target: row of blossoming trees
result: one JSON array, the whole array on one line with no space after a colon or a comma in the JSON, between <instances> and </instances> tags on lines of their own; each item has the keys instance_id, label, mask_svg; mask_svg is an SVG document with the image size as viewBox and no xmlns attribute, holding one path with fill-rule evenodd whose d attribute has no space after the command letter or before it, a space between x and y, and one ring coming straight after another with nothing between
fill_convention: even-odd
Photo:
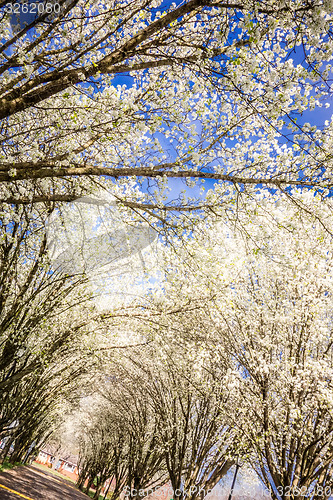
<instances>
[{"instance_id":1,"label":"row of blossoming trees","mask_svg":"<svg viewBox=\"0 0 333 500\"><path fill-rule=\"evenodd\" d=\"M1 437L5 439L4 458L13 444L12 462L25 460L44 443L48 436L94 387L101 394L86 415L81 435L81 474L79 486L97 481L99 490L105 479L113 478L114 497L127 488L131 495L170 482L174 491L194 498L213 488L239 459L254 471L275 498L329 496L332 485L332 343L331 335L332 299L331 202L310 194L293 193L296 202L293 207L276 197L257 197L242 215L242 224L238 226L215 217L198 220L196 228L185 241L175 237L168 246L162 241L157 243L159 276L149 293L117 309L100 312L91 300L92 292L86 285L84 273L70 274L53 270L45 246L45 212L18 207L11 220L4 220L2 244L2 280ZM121 332L135 332L136 344L120 350L116 340Z\"/></svg>"},{"instance_id":2,"label":"row of blossoming trees","mask_svg":"<svg viewBox=\"0 0 333 500\"><path fill-rule=\"evenodd\" d=\"M87 336L87 325L91 319L88 311L77 307L89 298L83 289L84 279L83 275L69 276L51 269L46 242L45 220L48 214L47 210L18 207L14 210L2 212L0 252L0 300L1 304L0 323L0 337L1 341L0 362L1 382L0 439L2 443L2 459L6 458L8 451L15 445L11 458L14 463L26 460L42 443L71 407L75 408L79 399L88 389L90 379L98 364L96 353L92 349L92 342Z\"/></svg>"},{"instance_id":3,"label":"row of blossoming trees","mask_svg":"<svg viewBox=\"0 0 333 500\"><path fill-rule=\"evenodd\" d=\"M331 486L331 211L333 123L327 111L332 95L332 12L330 0L260 1L191 0L169 4L159 0L111 0L104 4L91 0L58 0L56 9L38 9L38 15L13 15L11 2L0 1L0 434L3 459L12 449L11 461L24 461L44 443L66 414L73 412L96 387L102 392L100 405L82 435L82 484L115 476L115 497L125 485L131 489L170 480L174 488L198 497L197 485L212 487L239 458L255 471L274 498L301 497L323 498ZM104 225L99 221L79 244L70 247L60 231L51 236L57 247L57 259L50 253L50 222L54 214L72 223L69 211L61 204L88 195L100 207L99 191L137 236L144 223L158 231L156 258L140 256L145 271L135 285L145 284L146 295L134 298L135 288L121 258L131 253L128 249L119 254L102 280L91 272L109 262L105 239L93 238ZM128 333L143 349L138 351L119 349ZM112 244L128 236L122 228L113 236L110 223L106 230ZM106 289L112 298L105 309L98 302Z\"/></svg>"},{"instance_id":4,"label":"row of blossoming trees","mask_svg":"<svg viewBox=\"0 0 333 500\"><path fill-rule=\"evenodd\" d=\"M102 486L106 478L113 478L114 499L124 490L131 497L146 495L148 490L169 482L180 498L200 498L217 484L237 461L255 472L273 498L329 498L333 487L332 468L333 459L332 314L332 245L330 207L312 195L294 194L300 203L307 202L315 213L321 209L321 220L300 210L263 198L249 207L240 230L213 219L199 225L184 247L162 250L165 275L158 290L143 303L129 322L148 342L147 346L119 352L108 369L105 383L99 387L100 395L81 435L81 488L86 478Z\"/></svg>"}]
</instances>

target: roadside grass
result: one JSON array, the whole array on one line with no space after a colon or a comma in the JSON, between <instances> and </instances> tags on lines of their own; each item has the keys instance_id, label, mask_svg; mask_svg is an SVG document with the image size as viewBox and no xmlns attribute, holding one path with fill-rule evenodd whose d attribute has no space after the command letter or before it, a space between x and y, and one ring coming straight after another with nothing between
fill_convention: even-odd
<instances>
[{"instance_id":1,"label":"roadside grass","mask_svg":"<svg viewBox=\"0 0 333 500\"><path fill-rule=\"evenodd\" d=\"M68 481L74 484L76 484L75 480L64 475L58 472L53 469L46 466L42 464L36 463L38 462L33 462L33 466L42 470L46 472L48 472L55 476Z\"/></svg>"},{"instance_id":2,"label":"roadside grass","mask_svg":"<svg viewBox=\"0 0 333 500\"><path fill-rule=\"evenodd\" d=\"M89 497L92 498L93 498L95 492L90 490L89 493ZM104 495L99 495L99 500L103 500L104 499Z\"/></svg>"},{"instance_id":3,"label":"roadside grass","mask_svg":"<svg viewBox=\"0 0 333 500\"><path fill-rule=\"evenodd\" d=\"M35 462L33 462L33 466L51 474L64 480L67 480L74 484L76 484L75 480L72 479L60 473L49 467L39 463ZM91 490L89 492L89 498L93 498L95 491ZM102 500L104 499L104 495L100 495L98 500ZM14 467L10 464L8 465L11 466L7 468L12 468Z\"/></svg>"},{"instance_id":4,"label":"roadside grass","mask_svg":"<svg viewBox=\"0 0 333 500\"><path fill-rule=\"evenodd\" d=\"M14 468L15 467L24 465L20 462L15 462L14 464L10 463L6 460L0 465L0 472L1 472L5 470L9 470Z\"/></svg>"}]
</instances>

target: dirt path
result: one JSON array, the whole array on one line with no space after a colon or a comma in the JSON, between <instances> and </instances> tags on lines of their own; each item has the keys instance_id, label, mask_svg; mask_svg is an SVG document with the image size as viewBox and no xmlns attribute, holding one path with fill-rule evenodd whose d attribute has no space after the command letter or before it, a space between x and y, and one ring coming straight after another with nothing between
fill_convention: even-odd
<instances>
[{"instance_id":1,"label":"dirt path","mask_svg":"<svg viewBox=\"0 0 333 500\"><path fill-rule=\"evenodd\" d=\"M89 497L85 495L72 486L66 481L43 472L31 465L26 467L20 467L0 473L0 500L17 500L21 499L32 500L88 500Z\"/></svg>"}]
</instances>

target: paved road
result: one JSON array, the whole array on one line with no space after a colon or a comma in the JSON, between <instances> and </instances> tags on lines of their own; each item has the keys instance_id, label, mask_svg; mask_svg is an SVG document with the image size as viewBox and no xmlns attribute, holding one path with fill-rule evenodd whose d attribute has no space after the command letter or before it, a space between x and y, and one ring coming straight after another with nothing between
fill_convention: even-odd
<instances>
[{"instance_id":1,"label":"paved road","mask_svg":"<svg viewBox=\"0 0 333 500\"><path fill-rule=\"evenodd\" d=\"M20 467L0 473L0 500L18 500L22 499L31 500L86 500L89 498L67 482L67 481L43 472L32 466Z\"/></svg>"}]
</instances>

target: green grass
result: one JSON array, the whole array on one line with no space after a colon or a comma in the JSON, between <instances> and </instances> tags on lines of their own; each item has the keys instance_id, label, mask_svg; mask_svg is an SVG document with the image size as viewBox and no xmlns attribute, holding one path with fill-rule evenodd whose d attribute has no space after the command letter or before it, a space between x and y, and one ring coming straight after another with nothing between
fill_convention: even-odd
<instances>
[{"instance_id":1,"label":"green grass","mask_svg":"<svg viewBox=\"0 0 333 500\"><path fill-rule=\"evenodd\" d=\"M93 491L89 491L89 497L92 498L93 498L95 492ZM103 500L104 496L105 495L99 495L99 500Z\"/></svg>"},{"instance_id":2,"label":"green grass","mask_svg":"<svg viewBox=\"0 0 333 500\"><path fill-rule=\"evenodd\" d=\"M20 462L15 462L14 464L10 463L6 460L0 466L0 472L5 471L3 470L13 469L15 467L24 465Z\"/></svg>"},{"instance_id":3,"label":"green grass","mask_svg":"<svg viewBox=\"0 0 333 500\"><path fill-rule=\"evenodd\" d=\"M74 484L76 484L75 480L64 475L45 465L37 463L38 462L33 462L33 466L42 470L46 472L48 472L55 476L65 480L67 480Z\"/></svg>"}]
</instances>

